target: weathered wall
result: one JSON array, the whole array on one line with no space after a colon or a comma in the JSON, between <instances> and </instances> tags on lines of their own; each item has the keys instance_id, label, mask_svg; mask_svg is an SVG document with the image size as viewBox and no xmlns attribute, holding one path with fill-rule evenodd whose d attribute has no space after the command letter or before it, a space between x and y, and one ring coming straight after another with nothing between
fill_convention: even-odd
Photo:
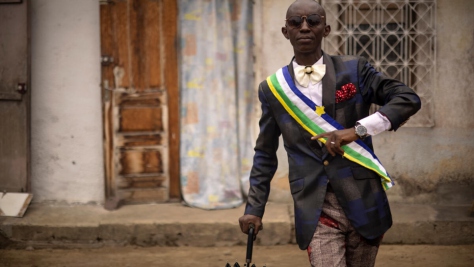
<instances>
[{"instance_id":1,"label":"weathered wall","mask_svg":"<svg viewBox=\"0 0 474 267\"><path fill-rule=\"evenodd\" d=\"M474 122L473 112L474 92L470 86L474 81L473 71L474 51L474 18L472 14L474 10L474 6L471 0L438 0L437 15L437 85L433 90L434 112L435 126L431 128L403 128L395 133L385 133L375 139L378 155L391 173L398 181L398 186L388 195L395 201L447 204L470 204L474 199L474 142L473 138Z\"/></svg>"},{"instance_id":2,"label":"weathered wall","mask_svg":"<svg viewBox=\"0 0 474 267\"><path fill-rule=\"evenodd\" d=\"M391 175L396 179L397 185L388 192L392 202L453 204L470 204L474 199L474 136L472 132L474 127L474 108L474 92L469 85L474 83L473 68L474 54L474 15L474 6L471 0L438 0L437 17L437 86L433 88L434 114L435 126L431 128L413 128L403 127L395 133L391 132L384 133L374 138L376 153ZM293 54L289 43L281 34L281 28L284 24L286 9L293 0L265 0L256 2L255 21L256 47L256 79L258 83L289 61ZM274 201L290 201L287 178L288 168L287 159L280 141L279 160L279 169L274 180L270 199Z\"/></svg>"},{"instance_id":3,"label":"weathered wall","mask_svg":"<svg viewBox=\"0 0 474 267\"><path fill-rule=\"evenodd\" d=\"M32 0L31 5L31 32L32 74L31 141L32 187L35 201L45 201L50 200L70 202L102 202L104 198L103 157L100 81L100 59L99 4L97 0Z\"/></svg>"},{"instance_id":4,"label":"weathered wall","mask_svg":"<svg viewBox=\"0 0 474 267\"><path fill-rule=\"evenodd\" d=\"M264 0L260 1L256 1L254 7L254 31L255 45L254 49L255 59L255 88L258 88L258 84L268 76L272 74L284 65L289 63L293 55L293 51L290 42L284 38L281 32L281 28L285 25L286 11L288 7L294 0ZM283 142L280 137L280 147L278 151L279 167L272 182L272 190L270 196L270 201L283 202L287 202L291 201L291 196L289 192L288 173L288 166L286 153L283 147ZM258 125L258 121L261 114L259 101L255 92L256 110L253 124ZM256 131L255 136L258 136L258 126L256 126Z\"/></svg>"}]
</instances>

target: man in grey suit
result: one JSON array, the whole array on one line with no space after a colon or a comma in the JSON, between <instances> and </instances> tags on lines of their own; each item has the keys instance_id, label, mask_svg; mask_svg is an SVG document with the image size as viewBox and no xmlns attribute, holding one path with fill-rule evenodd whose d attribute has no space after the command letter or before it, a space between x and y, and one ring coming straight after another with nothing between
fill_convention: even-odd
<instances>
[{"instance_id":1,"label":"man in grey suit","mask_svg":"<svg viewBox=\"0 0 474 267\"><path fill-rule=\"evenodd\" d=\"M363 58L351 56L329 56L321 50L322 39L330 34L331 28L326 23L326 12L317 2L310 0L296 0L288 9L282 33L293 45L294 55L292 61L260 84L258 94L262 110L259 135L256 143L254 160L250 178L250 186L245 213L239 220L242 232L248 233L250 225L254 225L256 235L262 228L262 219L270 190L270 183L277 168L277 152L279 136L282 136L289 163L289 180L291 193L294 201L296 238L300 249L308 249L311 266L373 266L383 234L391 227L392 221L390 209L385 192L393 183L373 152L371 136L387 130L396 130L421 108L421 101L414 91L402 83L389 78L378 72ZM378 112L369 115L369 108L372 103L382 106Z\"/></svg>"}]
</instances>

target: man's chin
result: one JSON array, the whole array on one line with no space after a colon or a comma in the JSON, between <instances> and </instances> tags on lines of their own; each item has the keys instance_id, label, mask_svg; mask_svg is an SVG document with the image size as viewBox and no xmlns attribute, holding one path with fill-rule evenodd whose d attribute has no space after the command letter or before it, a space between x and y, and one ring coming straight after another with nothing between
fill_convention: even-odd
<instances>
[{"instance_id":1,"label":"man's chin","mask_svg":"<svg viewBox=\"0 0 474 267\"><path fill-rule=\"evenodd\" d=\"M318 49L316 49L316 46L312 45L313 46L308 46L300 47L297 49L294 50L298 52L299 53L304 54L308 54L317 53Z\"/></svg>"}]
</instances>

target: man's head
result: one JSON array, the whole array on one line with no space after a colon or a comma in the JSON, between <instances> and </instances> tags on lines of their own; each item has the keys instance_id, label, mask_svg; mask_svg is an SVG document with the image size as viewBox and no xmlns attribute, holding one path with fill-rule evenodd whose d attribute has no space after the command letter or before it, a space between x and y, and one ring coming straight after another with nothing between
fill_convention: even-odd
<instances>
[{"instance_id":1,"label":"man's head","mask_svg":"<svg viewBox=\"0 0 474 267\"><path fill-rule=\"evenodd\" d=\"M282 32L285 37L290 40L296 57L305 55L307 56L313 54L320 55L322 38L327 36L330 32L330 26L326 24L325 10L314 0L297 0L288 7L286 18L286 22L284 27L282 27Z\"/></svg>"}]
</instances>

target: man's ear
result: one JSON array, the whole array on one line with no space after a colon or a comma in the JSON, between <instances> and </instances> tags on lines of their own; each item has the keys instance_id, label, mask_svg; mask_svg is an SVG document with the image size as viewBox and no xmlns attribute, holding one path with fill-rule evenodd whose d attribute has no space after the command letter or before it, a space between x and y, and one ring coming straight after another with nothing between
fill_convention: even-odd
<instances>
[{"instance_id":1,"label":"man's ear","mask_svg":"<svg viewBox=\"0 0 474 267\"><path fill-rule=\"evenodd\" d=\"M329 25L325 25L325 28L324 35L322 36L327 37L328 36L331 30L331 26Z\"/></svg>"},{"instance_id":2,"label":"man's ear","mask_svg":"<svg viewBox=\"0 0 474 267\"><path fill-rule=\"evenodd\" d=\"M287 28L286 27L282 27L281 32L282 30L282 34L286 37L284 38L289 39L288 32L287 33Z\"/></svg>"}]
</instances>

